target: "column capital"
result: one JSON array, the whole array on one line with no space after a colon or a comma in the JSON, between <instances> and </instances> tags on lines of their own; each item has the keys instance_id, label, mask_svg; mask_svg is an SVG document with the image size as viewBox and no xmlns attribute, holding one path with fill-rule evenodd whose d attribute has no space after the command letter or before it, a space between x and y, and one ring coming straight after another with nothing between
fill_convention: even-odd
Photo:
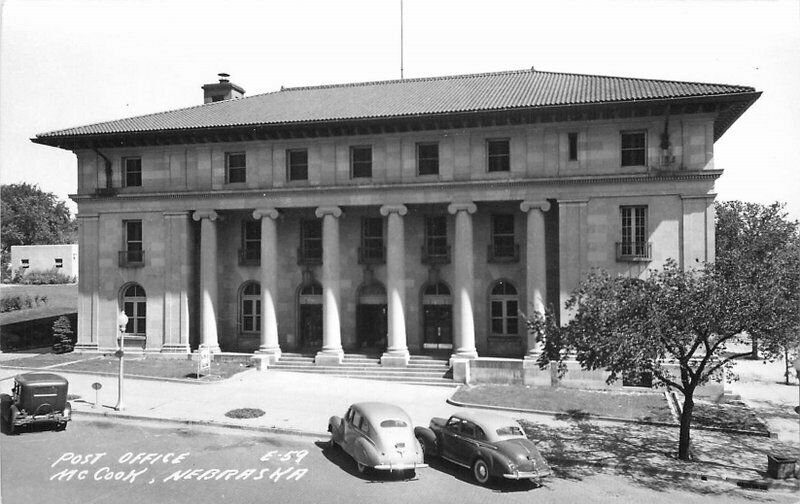
<instances>
[{"instance_id":1,"label":"column capital","mask_svg":"<svg viewBox=\"0 0 800 504\"><path fill-rule=\"evenodd\" d=\"M315 214L317 218L321 218L326 215L331 215L337 218L342 215L342 211L340 207L336 206L329 206L327 207L319 207L315 210Z\"/></svg>"},{"instance_id":2,"label":"column capital","mask_svg":"<svg viewBox=\"0 0 800 504\"><path fill-rule=\"evenodd\" d=\"M527 212L533 209L537 209L543 212L547 212L551 208L551 204L545 200L537 200L535 201L524 201L520 204L520 208L522 212Z\"/></svg>"},{"instance_id":3,"label":"column capital","mask_svg":"<svg viewBox=\"0 0 800 504\"><path fill-rule=\"evenodd\" d=\"M400 204L396 205L385 205L380 208L380 212L382 216L387 216L392 213L396 213L401 216L405 216L408 212L407 206Z\"/></svg>"},{"instance_id":4,"label":"column capital","mask_svg":"<svg viewBox=\"0 0 800 504\"><path fill-rule=\"evenodd\" d=\"M476 205L472 202L467 202L463 203L451 203L448 207L448 212L454 215L460 211L465 211L470 214L474 214L477 209Z\"/></svg>"},{"instance_id":5,"label":"column capital","mask_svg":"<svg viewBox=\"0 0 800 504\"><path fill-rule=\"evenodd\" d=\"M255 209L252 214L254 218L259 220L264 217L268 217L274 220L278 218L279 214L278 210L274 208L262 208L258 209Z\"/></svg>"},{"instance_id":6,"label":"column capital","mask_svg":"<svg viewBox=\"0 0 800 504\"><path fill-rule=\"evenodd\" d=\"M218 219L220 215L216 211L212 210L196 210L193 214L193 220L198 221L204 219L208 219L214 221Z\"/></svg>"}]
</instances>

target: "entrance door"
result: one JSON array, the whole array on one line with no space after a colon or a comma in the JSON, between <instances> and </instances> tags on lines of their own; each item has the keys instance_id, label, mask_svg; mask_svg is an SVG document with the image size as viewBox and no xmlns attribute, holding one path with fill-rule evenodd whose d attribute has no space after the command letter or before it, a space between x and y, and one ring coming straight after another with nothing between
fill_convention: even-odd
<instances>
[{"instance_id":1,"label":"entrance door","mask_svg":"<svg viewBox=\"0 0 800 504\"><path fill-rule=\"evenodd\" d=\"M357 329L357 340L360 348L381 351L385 350L386 344L386 337L388 329L386 312L387 308L386 304L359 304L356 309Z\"/></svg>"},{"instance_id":2,"label":"entrance door","mask_svg":"<svg viewBox=\"0 0 800 504\"><path fill-rule=\"evenodd\" d=\"M452 332L452 305L424 305L424 348L429 349L451 349L453 345Z\"/></svg>"},{"instance_id":3,"label":"entrance door","mask_svg":"<svg viewBox=\"0 0 800 504\"><path fill-rule=\"evenodd\" d=\"M322 304L302 304L300 307L300 344L301 350L308 351L314 351L319 350L322 346L323 337L322 330Z\"/></svg>"},{"instance_id":4,"label":"entrance door","mask_svg":"<svg viewBox=\"0 0 800 504\"><path fill-rule=\"evenodd\" d=\"M423 313L423 333L424 337L423 348L432 350L447 349L453 349L452 320L452 297L449 287L442 282L428 284L423 291L422 303Z\"/></svg>"}]
</instances>

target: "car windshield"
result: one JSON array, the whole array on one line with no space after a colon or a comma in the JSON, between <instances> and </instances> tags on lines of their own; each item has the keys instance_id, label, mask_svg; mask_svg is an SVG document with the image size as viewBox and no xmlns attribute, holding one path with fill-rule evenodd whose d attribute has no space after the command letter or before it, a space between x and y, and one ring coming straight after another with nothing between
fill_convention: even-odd
<instances>
[{"instance_id":1,"label":"car windshield","mask_svg":"<svg viewBox=\"0 0 800 504\"><path fill-rule=\"evenodd\" d=\"M383 420L380 424L381 427L388 428L398 427L402 428L403 427L407 427L407 423L405 421L396 419L386 419L388 420Z\"/></svg>"},{"instance_id":2,"label":"car windshield","mask_svg":"<svg viewBox=\"0 0 800 504\"><path fill-rule=\"evenodd\" d=\"M502 437L515 436L520 436L524 437L524 433L520 427L513 425L511 426L505 426L497 429L496 431L497 435Z\"/></svg>"}]
</instances>

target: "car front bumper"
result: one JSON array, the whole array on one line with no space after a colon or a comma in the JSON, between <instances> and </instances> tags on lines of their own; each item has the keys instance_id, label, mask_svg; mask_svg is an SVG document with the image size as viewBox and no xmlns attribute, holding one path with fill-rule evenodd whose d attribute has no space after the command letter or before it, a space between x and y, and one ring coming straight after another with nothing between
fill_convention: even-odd
<instances>
[{"instance_id":1,"label":"car front bumper","mask_svg":"<svg viewBox=\"0 0 800 504\"><path fill-rule=\"evenodd\" d=\"M502 475L504 478L509 479L517 480L526 479L541 479L548 476L552 474L552 471L548 469L549 470L535 471L516 471L512 473L507 473Z\"/></svg>"},{"instance_id":2,"label":"car front bumper","mask_svg":"<svg viewBox=\"0 0 800 504\"><path fill-rule=\"evenodd\" d=\"M420 463L396 463L394 464L390 463L388 464L379 464L373 467L375 468L373 469L380 470L397 471L414 470L428 467L428 464Z\"/></svg>"}]
</instances>

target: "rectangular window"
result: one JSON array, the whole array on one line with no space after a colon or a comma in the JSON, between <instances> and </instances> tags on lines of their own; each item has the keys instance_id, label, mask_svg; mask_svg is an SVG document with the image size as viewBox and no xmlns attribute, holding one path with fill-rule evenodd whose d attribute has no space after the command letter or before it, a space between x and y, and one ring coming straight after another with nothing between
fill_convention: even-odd
<instances>
[{"instance_id":1,"label":"rectangular window","mask_svg":"<svg viewBox=\"0 0 800 504\"><path fill-rule=\"evenodd\" d=\"M322 243L322 221L318 219L301 220L300 235L300 247L298 255L300 264L317 264L321 263L323 250Z\"/></svg>"},{"instance_id":2,"label":"rectangular window","mask_svg":"<svg viewBox=\"0 0 800 504\"><path fill-rule=\"evenodd\" d=\"M289 181L303 181L308 180L308 153L307 149L294 149L290 150L287 150L287 177Z\"/></svg>"},{"instance_id":3,"label":"rectangular window","mask_svg":"<svg viewBox=\"0 0 800 504\"><path fill-rule=\"evenodd\" d=\"M361 247L359 257L362 264L383 262L384 258L383 218L380 217L374 218L369 217L362 220Z\"/></svg>"},{"instance_id":4,"label":"rectangular window","mask_svg":"<svg viewBox=\"0 0 800 504\"><path fill-rule=\"evenodd\" d=\"M514 223L514 215L510 214L496 214L492 216L492 241L490 247L490 260L499 260L504 261L514 260L518 258L518 249L515 242Z\"/></svg>"},{"instance_id":5,"label":"rectangular window","mask_svg":"<svg viewBox=\"0 0 800 504\"><path fill-rule=\"evenodd\" d=\"M30 265L29 263L29 259L21 259L21 268L24 269L28 269Z\"/></svg>"},{"instance_id":6,"label":"rectangular window","mask_svg":"<svg viewBox=\"0 0 800 504\"><path fill-rule=\"evenodd\" d=\"M63 259L61 258L55 258L55 267L58 268L63 268Z\"/></svg>"},{"instance_id":7,"label":"rectangular window","mask_svg":"<svg viewBox=\"0 0 800 504\"><path fill-rule=\"evenodd\" d=\"M568 135L568 161L578 161L578 133L574 132L570 132Z\"/></svg>"},{"instance_id":8,"label":"rectangular window","mask_svg":"<svg viewBox=\"0 0 800 504\"><path fill-rule=\"evenodd\" d=\"M625 260L636 260L649 259L650 255L650 249L648 241L648 229L647 218L648 210L647 206L623 206L621 209L621 230L622 240L618 246L618 259Z\"/></svg>"},{"instance_id":9,"label":"rectangular window","mask_svg":"<svg viewBox=\"0 0 800 504\"><path fill-rule=\"evenodd\" d=\"M488 166L488 172L506 172L510 170L510 149L509 140L505 139L487 140Z\"/></svg>"},{"instance_id":10,"label":"rectangular window","mask_svg":"<svg viewBox=\"0 0 800 504\"><path fill-rule=\"evenodd\" d=\"M260 332L261 314L261 307L260 298L252 296L246 296L242 301L242 331L246 333L255 333Z\"/></svg>"},{"instance_id":11,"label":"rectangular window","mask_svg":"<svg viewBox=\"0 0 800 504\"><path fill-rule=\"evenodd\" d=\"M260 221L252 220L248 220L242 222L242 248L240 252L240 264L259 264L261 253L261 225Z\"/></svg>"},{"instance_id":12,"label":"rectangular window","mask_svg":"<svg viewBox=\"0 0 800 504\"><path fill-rule=\"evenodd\" d=\"M237 153L226 153L226 183L242 183L246 182L246 154L242 152Z\"/></svg>"},{"instance_id":13,"label":"rectangular window","mask_svg":"<svg viewBox=\"0 0 800 504\"><path fill-rule=\"evenodd\" d=\"M424 247L423 256L424 262L433 263L445 263L449 262L449 248L447 240L447 220L446 216L425 216L424 241Z\"/></svg>"},{"instance_id":14,"label":"rectangular window","mask_svg":"<svg viewBox=\"0 0 800 504\"><path fill-rule=\"evenodd\" d=\"M646 135L644 131L638 131L634 132L621 132L621 166L644 166L646 157Z\"/></svg>"},{"instance_id":15,"label":"rectangular window","mask_svg":"<svg viewBox=\"0 0 800 504\"><path fill-rule=\"evenodd\" d=\"M123 222L125 237L125 250L121 252L120 263L121 266L140 265L144 263L143 236L142 220L129 220Z\"/></svg>"},{"instance_id":16,"label":"rectangular window","mask_svg":"<svg viewBox=\"0 0 800 504\"><path fill-rule=\"evenodd\" d=\"M137 158L125 158L123 161L125 187L140 187L142 184L142 169L141 158L135 157Z\"/></svg>"},{"instance_id":17,"label":"rectangular window","mask_svg":"<svg viewBox=\"0 0 800 504\"><path fill-rule=\"evenodd\" d=\"M372 178L372 146L352 146L350 149L351 178Z\"/></svg>"},{"instance_id":18,"label":"rectangular window","mask_svg":"<svg viewBox=\"0 0 800 504\"><path fill-rule=\"evenodd\" d=\"M438 143L417 143L417 161L418 175L438 175L439 171L439 147Z\"/></svg>"}]
</instances>

